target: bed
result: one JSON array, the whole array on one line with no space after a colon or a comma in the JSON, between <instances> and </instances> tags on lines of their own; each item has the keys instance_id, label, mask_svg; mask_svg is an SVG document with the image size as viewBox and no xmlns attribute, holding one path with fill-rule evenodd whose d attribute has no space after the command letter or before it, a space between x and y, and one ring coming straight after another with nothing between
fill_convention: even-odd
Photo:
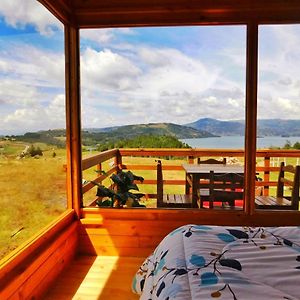
<instances>
[{"instance_id":1,"label":"bed","mask_svg":"<svg viewBox=\"0 0 300 300\"><path fill-rule=\"evenodd\" d=\"M257 300L274 299L300 299L300 227L252 227L206 226L189 224L181 227L168 234L160 243L155 250L144 262L140 267L133 279L132 288L134 292L141 295L140 299L146 300L155 299L171 300L206 299L253 299Z\"/></svg>"}]
</instances>

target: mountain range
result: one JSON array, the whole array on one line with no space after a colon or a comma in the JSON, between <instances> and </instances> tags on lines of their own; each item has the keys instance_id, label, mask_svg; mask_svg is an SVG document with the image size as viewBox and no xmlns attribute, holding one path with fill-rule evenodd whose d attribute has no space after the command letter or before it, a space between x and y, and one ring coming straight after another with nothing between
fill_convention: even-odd
<instances>
[{"instance_id":1,"label":"mountain range","mask_svg":"<svg viewBox=\"0 0 300 300\"><path fill-rule=\"evenodd\" d=\"M98 128L91 128L85 129L82 133L83 140L88 138L94 140L105 142L109 140L116 141L122 139L129 139L134 138L141 135L167 135L175 137L179 139L190 138L197 138L212 137L217 136L204 130L196 129L192 127L170 123L151 123L147 124L141 124L120 126L116 127Z\"/></svg>"},{"instance_id":2,"label":"mountain range","mask_svg":"<svg viewBox=\"0 0 300 300\"><path fill-rule=\"evenodd\" d=\"M118 126L103 128L86 128L82 130L82 143L85 145L93 145L114 142L127 139L128 140L136 138L137 136L162 135L171 136L178 139L197 138L202 138L220 136L244 136L245 122L241 120L233 121L225 121L209 118L202 118L192 123L181 125L170 123L159 123L141 124ZM258 136L282 136L286 137L291 136L300 136L300 120L264 119L266 120L258 120ZM65 129L52 130L33 132L29 132L23 135L16 136L12 136L13 138L30 143L39 142L63 146L65 142Z\"/></svg>"},{"instance_id":3,"label":"mountain range","mask_svg":"<svg viewBox=\"0 0 300 300\"><path fill-rule=\"evenodd\" d=\"M245 125L245 120L227 121L221 121L216 119L208 118L203 118L191 123L185 125L199 130L203 130L215 135L220 136L225 136L244 135ZM257 132L258 136L300 136L300 120L294 120L272 119L262 119L257 121Z\"/></svg>"}]
</instances>

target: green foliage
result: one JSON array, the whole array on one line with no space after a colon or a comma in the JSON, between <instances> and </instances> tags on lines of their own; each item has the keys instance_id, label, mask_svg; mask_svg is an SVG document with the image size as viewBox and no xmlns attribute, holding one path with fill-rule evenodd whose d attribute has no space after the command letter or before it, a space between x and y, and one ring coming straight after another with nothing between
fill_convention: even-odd
<instances>
[{"instance_id":1,"label":"green foliage","mask_svg":"<svg viewBox=\"0 0 300 300\"><path fill-rule=\"evenodd\" d=\"M300 150L300 142L295 142L293 146L291 142L292 141L287 140L284 146L283 145L283 149L296 149Z\"/></svg>"},{"instance_id":2,"label":"green foliage","mask_svg":"<svg viewBox=\"0 0 300 300\"><path fill-rule=\"evenodd\" d=\"M16 135L18 136L12 135L14 136L8 137L10 138L27 143L36 143L41 142L50 145L54 145L60 148L64 148L65 146L65 130L61 129L63 130L51 130L35 132L28 132L23 135Z\"/></svg>"},{"instance_id":3,"label":"green foliage","mask_svg":"<svg viewBox=\"0 0 300 300\"><path fill-rule=\"evenodd\" d=\"M292 147L291 142L288 140L287 140L283 148L286 149L291 149Z\"/></svg>"},{"instance_id":4,"label":"green foliage","mask_svg":"<svg viewBox=\"0 0 300 300\"><path fill-rule=\"evenodd\" d=\"M93 181L90 181L94 184L98 186L96 195L102 199L96 201L97 205L101 207L108 207L106 206L115 207L121 207L125 206L136 207L146 207L143 205L139 204L139 199L145 195L141 193L134 193L130 191L132 190L139 191L138 187L135 183L135 181L143 182L144 178L139 176L134 175L131 171L123 172L125 171L121 171L116 174L114 174L110 177L114 184L112 186L116 187L116 189L106 187Z\"/></svg>"},{"instance_id":5,"label":"green foliage","mask_svg":"<svg viewBox=\"0 0 300 300\"><path fill-rule=\"evenodd\" d=\"M41 147L34 147L32 144L27 151L26 155L28 155L32 157L37 156L43 156L43 152L42 151L40 148Z\"/></svg>"},{"instance_id":6,"label":"green foliage","mask_svg":"<svg viewBox=\"0 0 300 300\"><path fill-rule=\"evenodd\" d=\"M293 147L295 149L296 149L300 150L300 142L296 142Z\"/></svg>"},{"instance_id":7,"label":"green foliage","mask_svg":"<svg viewBox=\"0 0 300 300\"><path fill-rule=\"evenodd\" d=\"M122 139L115 142L108 142L98 145L97 151L104 151L109 149L118 148L191 148L190 146L180 141L175 137L166 135L143 135L130 139Z\"/></svg>"}]
</instances>

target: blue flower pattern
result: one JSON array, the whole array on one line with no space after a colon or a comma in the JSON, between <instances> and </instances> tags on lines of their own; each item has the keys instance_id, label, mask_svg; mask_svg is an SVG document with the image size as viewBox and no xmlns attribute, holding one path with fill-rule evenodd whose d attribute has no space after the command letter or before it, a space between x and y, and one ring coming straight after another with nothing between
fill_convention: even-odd
<instances>
[{"instance_id":1,"label":"blue flower pattern","mask_svg":"<svg viewBox=\"0 0 300 300\"><path fill-rule=\"evenodd\" d=\"M299 299L300 293L297 289L300 282L300 227L229 227L194 225L186 225L176 229L164 238L152 255L148 257L138 271L133 280L133 291L140 294L142 300L158 299L169 300L174 299L178 300L219 298L224 299L248 299L246 295L250 295L255 299ZM294 286L287 283L282 285L278 284L278 276L276 280L276 286L272 286L272 274L263 274L263 270L269 271L271 267L278 270L279 274L285 267L292 278L283 278L283 282L293 282ZM277 255L278 251L282 251L284 259L270 264L266 268L259 263L260 255L268 257L269 253ZM254 253L248 263L244 255L246 248ZM258 280L255 280L254 275L258 275Z\"/></svg>"}]
</instances>

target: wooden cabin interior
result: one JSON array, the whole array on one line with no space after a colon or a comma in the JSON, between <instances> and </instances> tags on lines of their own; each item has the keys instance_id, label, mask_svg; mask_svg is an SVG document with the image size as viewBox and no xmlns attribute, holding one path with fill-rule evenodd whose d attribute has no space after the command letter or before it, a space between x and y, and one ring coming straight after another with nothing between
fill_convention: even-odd
<instances>
[{"instance_id":1,"label":"wooden cabin interior","mask_svg":"<svg viewBox=\"0 0 300 300\"><path fill-rule=\"evenodd\" d=\"M0 267L0 299L138 299L131 291L131 280L140 265L167 233L181 225L189 224L275 226L288 225L300 225L300 211L256 210L255 205L255 178L256 152L258 35L258 25L263 24L289 24L300 23L300 2L296 0L246 0L242 1L222 0L158 0L152 1L136 0L39 0L50 12L64 24L65 40L66 121L67 127L67 190L68 208L58 219L36 234L30 241L7 256ZM246 71L246 123L244 160L245 164L245 204L242 210L161 209L105 209L97 207L83 207L82 202L81 106L80 91L80 29L147 26L210 25L230 25L241 24L247 27ZM299 152L295 151L292 156L299 157ZM117 154L109 152L108 156L113 157ZM127 150L122 150L124 156Z\"/></svg>"}]
</instances>

